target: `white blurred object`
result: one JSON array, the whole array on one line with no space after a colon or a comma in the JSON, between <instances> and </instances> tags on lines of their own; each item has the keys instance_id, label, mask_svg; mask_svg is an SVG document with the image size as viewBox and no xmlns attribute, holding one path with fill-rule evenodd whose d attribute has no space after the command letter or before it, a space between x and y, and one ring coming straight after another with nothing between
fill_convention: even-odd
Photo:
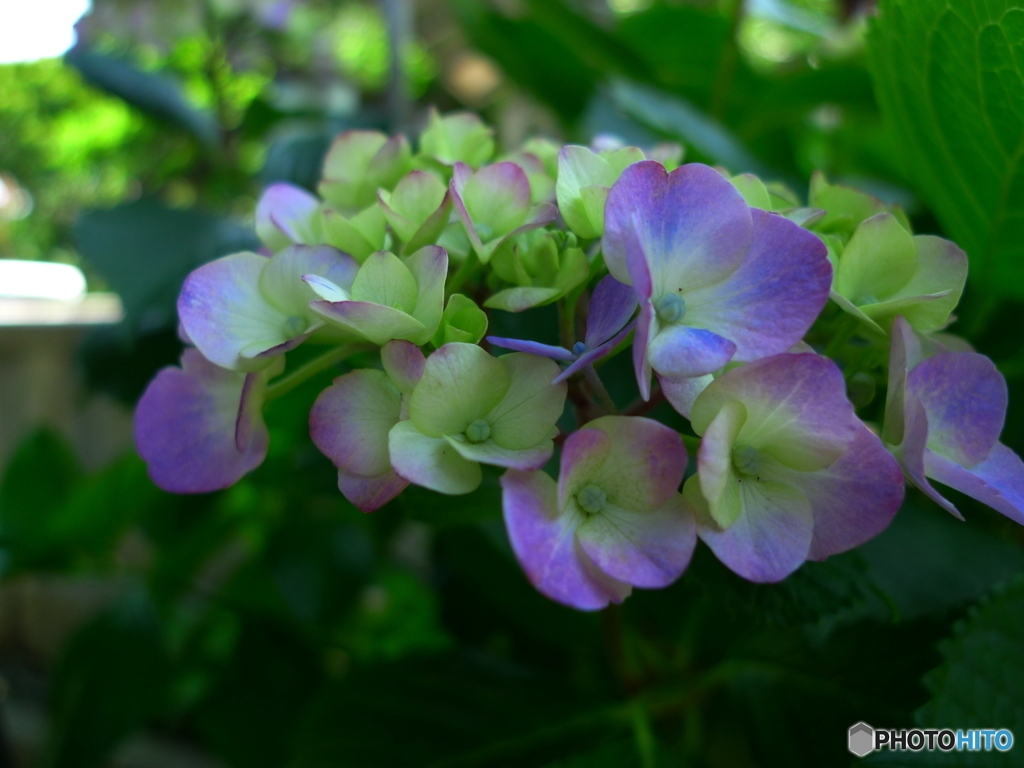
<instances>
[{"instance_id":1,"label":"white blurred object","mask_svg":"<svg viewBox=\"0 0 1024 768\"><path fill-rule=\"evenodd\" d=\"M44 299L73 300L82 297L86 290L86 280L81 270L72 265L49 262L0 259L0 296L5 297Z\"/></svg>"},{"instance_id":2,"label":"white blurred object","mask_svg":"<svg viewBox=\"0 0 1024 768\"><path fill-rule=\"evenodd\" d=\"M0 64L32 61L60 56L75 43L74 23L89 10L91 0L0 0Z\"/></svg>"}]
</instances>

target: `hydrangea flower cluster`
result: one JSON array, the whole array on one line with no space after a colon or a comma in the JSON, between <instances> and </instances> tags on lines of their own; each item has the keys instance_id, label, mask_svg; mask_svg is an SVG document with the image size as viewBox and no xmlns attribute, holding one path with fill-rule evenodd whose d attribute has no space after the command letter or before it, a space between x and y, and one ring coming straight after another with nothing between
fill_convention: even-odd
<instances>
[{"instance_id":1,"label":"hydrangea flower cluster","mask_svg":"<svg viewBox=\"0 0 1024 768\"><path fill-rule=\"evenodd\" d=\"M802 565L856 547L884 530L901 505L907 481L956 516L960 514L932 483L953 487L1024 525L1024 462L999 440L1007 405L1006 383L990 361L944 330L964 288L968 258L954 243L914 233L900 209L814 174L806 202L782 185L682 160L680 147L636 148L604 136L589 148L537 139L499 158L491 130L472 114L433 115L417 143L371 131L343 132L328 151L317 195L284 183L265 189L254 216L263 250L229 255L199 267L185 280L178 303L181 335L188 345L179 366L160 371L138 404L135 441L155 483L175 493L202 493L228 487L262 463L269 447L263 405L316 374L346 363L309 414L312 441L337 468L340 493L364 513L379 509L413 483L442 494L469 494L482 483L482 464L502 468L503 511L511 546L530 582L549 598L585 611L622 601L633 588L662 588L683 575L700 538L729 569L752 582L779 582ZM558 302L561 345L485 335L492 312L519 312ZM638 394L631 404L615 402L601 381L600 366L630 349ZM688 423L682 431L650 417L663 400ZM301 366L289 366L291 351L305 343L325 350Z\"/></svg>"}]
</instances>

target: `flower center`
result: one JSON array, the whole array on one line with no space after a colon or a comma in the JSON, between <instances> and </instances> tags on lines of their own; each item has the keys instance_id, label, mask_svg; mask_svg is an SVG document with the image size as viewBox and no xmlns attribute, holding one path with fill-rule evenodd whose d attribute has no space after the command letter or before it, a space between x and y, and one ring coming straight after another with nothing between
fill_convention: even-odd
<instances>
[{"instance_id":1,"label":"flower center","mask_svg":"<svg viewBox=\"0 0 1024 768\"><path fill-rule=\"evenodd\" d=\"M732 459L735 469L742 474L749 475L756 474L760 467L761 461L759 453L753 446L747 445L736 445L732 451Z\"/></svg>"},{"instance_id":2,"label":"flower center","mask_svg":"<svg viewBox=\"0 0 1024 768\"><path fill-rule=\"evenodd\" d=\"M587 348L585 342L576 342L573 346L571 350L574 355L581 356L585 352Z\"/></svg>"},{"instance_id":3,"label":"flower center","mask_svg":"<svg viewBox=\"0 0 1024 768\"><path fill-rule=\"evenodd\" d=\"M665 294L658 299L654 304L654 308L657 316L660 321L665 324L671 324L679 321L686 315L686 303L682 296L675 294Z\"/></svg>"},{"instance_id":4,"label":"flower center","mask_svg":"<svg viewBox=\"0 0 1024 768\"><path fill-rule=\"evenodd\" d=\"M598 513L604 508L606 501L606 495L601 489L593 485L587 485L576 496L577 503L589 514L594 514Z\"/></svg>"},{"instance_id":5,"label":"flower center","mask_svg":"<svg viewBox=\"0 0 1024 768\"><path fill-rule=\"evenodd\" d=\"M490 435L491 431L489 424L485 421L481 419L472 423L466 428L465 435L468 441L472 443L479 443L488 439Z\"/></svg>"},{"instance_id":6,"label":"flower center","mask_svg":"<svg viewBox=\"0 0 1024 768\"><path fill-rule=\"evenodd\" d=\"M300 335L306 328L306 323L305 319L299 316L293 315L288 318L285 322L285 332L288 336L293 337Z\"/></svg>"}]
</instances>

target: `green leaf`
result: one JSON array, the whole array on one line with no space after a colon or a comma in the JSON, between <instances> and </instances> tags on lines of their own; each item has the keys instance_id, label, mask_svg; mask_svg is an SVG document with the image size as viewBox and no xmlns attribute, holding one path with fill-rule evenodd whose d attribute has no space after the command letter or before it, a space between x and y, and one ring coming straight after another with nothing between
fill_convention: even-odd
<instances>
[{"instance_id":1,"label":"green leaf","mask_svg":"<svg viewBox=\"0 0 1024 768\"><path fill-rule=\"evenodd\" d=\"M134 593L122 600L84 626L70 641L57 665L51 688L51 720L49 740L43 765L47 768L90 768L106 764L107 758L123 739L149 722L162 712L167 702L171 671L170 664L163 642L157 613L145 594Z\"/></svg>"},{"instance_id":2,"label":"green leaf","mask_svg":"<svg viewBox=\"0 0 1024 768\"><path fill-rule=\"evenodd\" d=\"M617 106L629 115L649 127L662 133L684 141L707 159L724 166L732 172L750 172L763 177L769 177L773 175L759 160L750 153L728 128L682 97L670 94L648 86L620 79L612 82L611 96Z\"/></svg>"},{"instance_id":3,"label":"green leaf","mask_svg":"<svg viewBox=\"0 0 1024 768\"><path fill-rule=\"evenodd\" d=\"M124 58L94 52L80 47L75 47L65 57L66 62L77 69L89 83L160 119L178 126L189 132L208 148L216 147L219 141L221 130L216 119L211 113L196 108L189 103L177 82L164 75L140 70Z\"/></svg>"},{"instance_id":4,"label":"green leaf","mask_svg":"<svg viewBox=\"0 0 1024 768\"><path fill-rule=\"evenodd\" d=\"M175 301L183 280L192 269L219 256L238 251L258 249L259 244L251 230L198 209L183 210L170 208L153 199L142 199L109 209L87 211L80 216L74 228L74 235L79 251L106 279L122 298L129 323L137 324L144 318L148 327L172 323L175 317Z\"/></svg>"},{"instance_id":5,"label":"green leaf","mask_svg":"<svg viewBox=\"0 0 1024 768\"><path fill-rule=\"evenodd\" d=\"M59 564L53 560L54 533L51 526L81 480L81 468L69 445L60 435L50 428L43 427L22 442L10 460L0 485L0 539L10 560L9 567L17 568Z\"/></svg>"},{"instance_id":6,"label":"green leaf","mask_svg":"<svg viewBox=\"0 0 1024 768\"><path fill-rule=\"evenodd\" d=\"M347 768L401 768L405 766L514 766L541 765L615 731L617 709L600 694L574 695L566 681L480 655L451 654L425 657L359 670L327 689L296 740L297 752L290 765L294 768L317 768L343 765Z\"/></svg>"},{"instance_id":7,"label":"green leaf","mask_svg":"<svg viewBox=\"0 0 1024 768\"><path fill-rule=\"evenodd\" d=\"M908 491L908 498L887 530L856 550L867 561L871 580L892 599L892 605L903 619L942 614L964 606L988 593L994 585L1024 571L1024 552L1019 545L1003 539L986 530L975 516L966 524L955 519L914 491Z\"/></svg>"},{"instance_id":8,"label":"green leaf","mask_svg":"<svg viewBox=\"0 0 1024 768\"><path fill-rule=\"evenodd\" d=\"M1024 646L1024 579L1018 578L1010 586L1000 589L974 609L967 618L956 626L953 637L939 645L945 661L925 677L925 684L934 696L916 715L917 724L927 727L954 728L1007 728L1017 737L1024 732L1024 658L1019 650ZM1008 755L993 750L989 752L957 752L933 756L929 764L967 766L1009 766Z\"/></svg>"},{"instance_id":9,"label":"green leaf","mask_svg":"<svg viewBox=\"0 0 1024 768\"><path fill-rule=\"evenodd\" d=\"M948 234L969 254L972 280L979 292L1024 297L1024 165L1024 10L1013 0L884 0L869 27L868 53L880 105L904 162L905 175L918 194L931 206Z\"/></svg>"}]
</instances>

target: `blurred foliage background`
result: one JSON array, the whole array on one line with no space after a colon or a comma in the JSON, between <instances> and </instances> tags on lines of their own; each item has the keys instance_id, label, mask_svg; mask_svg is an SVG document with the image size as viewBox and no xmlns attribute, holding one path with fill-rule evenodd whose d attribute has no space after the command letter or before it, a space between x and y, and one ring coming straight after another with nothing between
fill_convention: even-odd
<instances>
[{"instance_id":1,"label":"blurred foliage background","mask_svg":"<svg viewBox=\"0 0 1024 768\"><path fill-rule=\"evenodd\" d=\"M496 474L470 496L449 499L414 488L372 516L359 513L336 492L334 469L308 440L307 410L334 370L268 407L272 451L264 465L229 491L177 498L153 488L134 452L91 473L59 433L45 428L25 437L0 483L0 577L8 586L39 578L96 585L90 605L52 654L38 654L15 642L0 643L0 666L17 696L45 700L48 724L42 746L18 757L39 766L170 765L130 757L140 731L189 746L212 764L246 768L346 766L828 766L849 764L845 730L860 719L878 726L1007 727L1024 739L1024 536L1015 524L961 496L968 523L956 522L914 491L888 532L856 551L806 566L779 586L751 585L732 575L702 548L680 582L594 616L546 602L522 577L505 539ZM1004 443L1024 450L1024 359L1019 320L1024 294L1024 11L1008 0L882 0L882 6L850 0L97 0L78 26L79 42L63 59L0 66L0 257L64 261L82 266L93 289L116 290L126 306L122 325L91 332L79 351L83 381L130 407L155 371L179 357L173 303L183 277L199 263L254 244L251 217L261 187L279 179L314 188L330 138L348 127L371 127L417 135L430 107L480 110L506 150L537 134L581 144L604 132L641 145L665 138L685 144L688 158L783 181L802 193L815 168L905 207L917 231L953 237L970 253L972 277L954 329L995 359L1010 381L1011 403ZM490 317L497 334L554 341L549 308ZM872 765L967 765L964 754L869 757ZM970 755L970 765L1022 765L1015 751ZM632 387L627 361L608 366L610 387ZM0 766L13 765L13 755L0 741Z\"/></svg>"}]
</instances>

